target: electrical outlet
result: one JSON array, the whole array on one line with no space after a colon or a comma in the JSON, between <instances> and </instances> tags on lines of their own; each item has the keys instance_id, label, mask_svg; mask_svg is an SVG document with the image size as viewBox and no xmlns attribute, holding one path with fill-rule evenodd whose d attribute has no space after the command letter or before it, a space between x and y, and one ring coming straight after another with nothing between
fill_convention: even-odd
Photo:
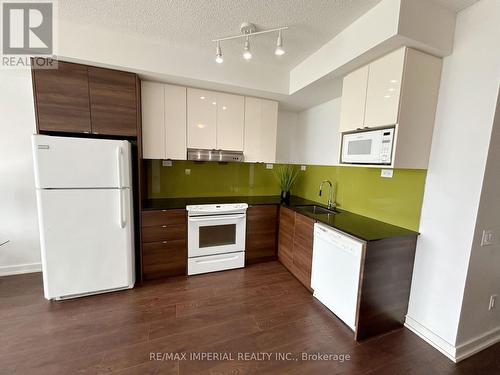
<instances>
[{"instance_id":1,"label":"electrical outlet","mask_svg":"<svg viewBox=\"0 0 500 375\"><path fill-rule=\"evenodd\" d=\"M266 169L273 169L273 164L266 164Z\"/></svg>"},{"instance_id":2,"label":"electrical outlet","mask_svg":"<svg viewBox=\"0 0 500 375\"><path fill-rule=\"evenodd\" d=\"M172 161L170 160L163 160L162 162L162 166L165 167L171 167L172 165Z\"/></svg>"},{"instance_id":3,"label":"electrical outlet","mask_svg":"<svg viewBox=\"0 0 500 375\"><path fill-rule=\"evenodd\" d=\"M491 295L490 298L488 310L491 310L495 308L496 303L497 295Z\"/></svg>"},{"instance_id":4,"label":"electrical outlet","mask_svg":"<svg viewBox=\"0 0 500 375\"><path fill-rule=\"evenodd\" d=\"M186 175L190 175L191 173L191 169L185 169L185 173Z\"/></svg>"},{"instance_id":5,"label":"electrical outlet","mask_svg":"<svg viewBox=\"0 0 500 375\"><path fill-rule=\"evenodd\" d=\"M382 169L381 172L381 177L388 178L392 178L393 176L393 170L391 169Z\"/></svg>"},{"instance_id":6,"label":"electrical outlet","mask_svg":"<svg viewBox=\"0 0 500 375\"><path fill-rule=\"evenodd\" d=\"M494 244L495 239L495 235L493 231L489 230L483 230L483 233L481 242L481 246L490 246Z\"/></svg>"},{"instance_id":7,"label":"electrical outlet","mask_svg":"<svg viewBox=\"0 0 500 375\"><path fill-rule=\"evenodd\" d=\"M302 171L306 171L306 166L305 165L301 165L300 170Z\"/></svg>"}]
</instances>

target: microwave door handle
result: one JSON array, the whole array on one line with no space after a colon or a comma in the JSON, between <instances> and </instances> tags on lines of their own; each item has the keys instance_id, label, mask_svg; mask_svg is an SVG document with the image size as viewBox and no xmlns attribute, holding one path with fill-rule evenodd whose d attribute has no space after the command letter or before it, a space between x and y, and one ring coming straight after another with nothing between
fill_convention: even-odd
<instances>
[{"instance_id":1,"label":"microwave door handle","mask_svg":"<svg viewBox=\"0 0 500 375\"><path fill-rule=\"evenodd\" d=\"M188 221L194 222L198 222L205 221L203 222L214 221L226 220L239 219L243 219L245 216L245 214L240 214L238 215L229 215L209 216L204 216L190 217L189 216Z\"/></svg>"}]
</instances>

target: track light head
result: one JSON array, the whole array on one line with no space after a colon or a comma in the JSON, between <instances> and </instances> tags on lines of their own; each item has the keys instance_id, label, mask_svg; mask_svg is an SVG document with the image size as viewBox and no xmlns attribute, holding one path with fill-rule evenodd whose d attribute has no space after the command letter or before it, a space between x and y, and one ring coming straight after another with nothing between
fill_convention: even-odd
<instances>
[{"instance_id":1,"label":"track light head","mask_svg":"<svg viewBox=\"0 0 500 375\"><path fill-rule=\"evenodd\" d=\"M243 55L244 59L249 60L252 58L252 54L250 50L250 46L249 37L247 36L245 40L244 46L244 50Z\"/></svg>"},{"instance_id":2,"label":"track light head","mask_svg":"<svg viewBox=\"0 0 500 375\"><path fill-rule=\"evenodd\" d=\"M220 45L220 41L217 41L216 52L216 56L215 61L220 64L223 62L223 58L221 49Z\"/></svg>"},{"instance_id":3,"label":"track light head","mask_svg":"<svg viewBox=\"0 0 500 375\"><path fill-rule=\"evenodd\" d=\"M275 55L280 56L284 55L285 53L285 51L283 47L282 32L281 28L278 33L277 43L276 44Z\"/></svg>"}]
</instances>

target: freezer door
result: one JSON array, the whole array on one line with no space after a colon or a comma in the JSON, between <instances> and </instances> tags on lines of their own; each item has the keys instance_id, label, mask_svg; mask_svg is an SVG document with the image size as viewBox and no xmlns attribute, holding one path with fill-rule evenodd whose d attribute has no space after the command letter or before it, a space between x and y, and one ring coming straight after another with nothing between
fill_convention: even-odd
<instances>
[{"instance_id":1,"label":"freezer door","mask_svg":"<svg viewBox=\"0 0 500 375\"><path fill-rule=\"evenodd\" d=\"M35 168L35 182L37 188L114 188L131 186L131 158L130 143L125 141L65 137L60 137L41 135L33 135L33 149Z\"/></svg>"},{"instance_id":2,"label":"freezer door","mask_svg":"<svg viewBox=\"0 0 500 375\"><path fill-rule=\"evenodd\" d=\"M37 190L37 196L41 237L42 262L45 298L50 299L95 293L112 289L131 288L134 284L134 260L133 243L132 198L130 189L90 189L86 190L70 189L68 190Z\"/></svg>"}]
</instances>

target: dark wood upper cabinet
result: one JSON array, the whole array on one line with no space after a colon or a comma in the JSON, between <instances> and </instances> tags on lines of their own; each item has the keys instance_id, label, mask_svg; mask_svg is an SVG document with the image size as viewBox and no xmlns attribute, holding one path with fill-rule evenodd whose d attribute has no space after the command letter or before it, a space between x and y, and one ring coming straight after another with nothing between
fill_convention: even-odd
<instances>
[{"instance_id":1,"label":"dark wood upper cabinet","mask_svg":"<svg viewBox=\"0 0 500 375\"><path fill-rule=\"evenodd\" d=\"M278 205L260 205L249 207L247 211L246 236L245 259L246 264L251 264L268 261L276 259L277 251L277 236L278 214Z\"/></svg>"},{"instance_id":2,"label":"dark wood upper cabinet","mask_svg":"<svg viewBox=\"0 0 500 375\"><path fill-rule=\"evenodd\" d=\"M37 127L38 131L72 132L75 133L91 133L91 122L89 98L88 73L87 66L77 64L62 62L58 62L58 69L33 69L32 74L35 104L35 108L37 119Z\"/></svg>"},{"instance_id":3,"label":"dark wood upper cabinet","mask_svg":"<svg viewBox=\"0 0 500 375\"><path fill-rule=\"evenodd\" d=\"M132 73L101 68L93 67L88 67L88 72L92 128L92 132L96 134L127 136L137 136L138 106L136 92L136 75Z\"/></svg>"},{"instance_id":4,"label":"dark wood upper cabinet","mask_svg":"<svg viewBox=\"0 0 500 375\"><path fill-rule=\"evenodd\" d=\"M33 88L38 132L90 133L113 136L137 137L140 126L140 85L136 74L132 73L95 67L79 64L58 61L58 69L38 69L33 65L32 72ZM40 59L32 61L34 65Z\"/></svg>"}]
</instances>

